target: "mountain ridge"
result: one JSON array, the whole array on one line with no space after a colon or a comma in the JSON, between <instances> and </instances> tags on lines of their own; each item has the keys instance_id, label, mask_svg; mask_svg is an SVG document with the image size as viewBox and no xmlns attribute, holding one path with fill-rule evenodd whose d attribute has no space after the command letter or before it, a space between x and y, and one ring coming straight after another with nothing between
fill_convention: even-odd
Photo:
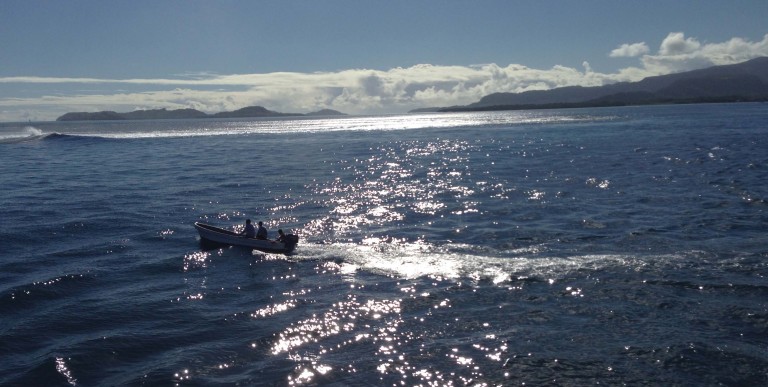
<instances>
[{"instance_id":1,"label":"mountain ridge","mask_svg":"<svg viewBox=\"0 0 768 387\"><path fill-rule=\"evenodd\" d=\"M106 120L150 120L173 119L195 119L218 118L248 118L271 117L296 117L319 116L346 116L346 114L330 109L323 109L319 111L304 114L300 113L283 113L269 110L261 106L251 106L228 112L221 112L210 114L194 109L177 109L173 110L161 109L140 110L124 113L119 113L112 111L88 112L70 112L58 117L55 121L83 121Z\"/></svg>"},{"instance_id":2,"label":"mountain ridge","mask_svg":"<svg viewBox=\"0 0 768 387\"><path fill-rule=\"evenodd\" d=\"M551 108L614 106L648 104L715 102L768 101L768 57L761 57L735 64L718 66L678 73L649 77L637 82L625 82L593 87L571 86L547 90L538 90L519 93L494 93L483 97L477 102L464 106L417 109L413 111L436 111L440 112L461 111L476 111Z\"/></svg>"}]
</instances>

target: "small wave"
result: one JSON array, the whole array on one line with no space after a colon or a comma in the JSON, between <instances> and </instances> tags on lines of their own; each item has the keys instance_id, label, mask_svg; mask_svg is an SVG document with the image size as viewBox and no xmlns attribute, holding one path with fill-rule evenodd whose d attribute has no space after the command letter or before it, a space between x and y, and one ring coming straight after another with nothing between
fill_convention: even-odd
<instances>
[{"instance_id":1,"label":"small wave","mask_svg":"<svg viewBox=\"0 0 768 387\"><path fill-rule=\"evenodd\" d=\"M79 291L84 291L89 285L94 277L92 273L86 272L81 273L74 273L47 279L8 289L4 289L0 295L0 311L6 315L13 312L17 312L26 308L32 307L36 304L56 299L64 295L70 295L74 292Z\"/></svg>"}]
</instances>

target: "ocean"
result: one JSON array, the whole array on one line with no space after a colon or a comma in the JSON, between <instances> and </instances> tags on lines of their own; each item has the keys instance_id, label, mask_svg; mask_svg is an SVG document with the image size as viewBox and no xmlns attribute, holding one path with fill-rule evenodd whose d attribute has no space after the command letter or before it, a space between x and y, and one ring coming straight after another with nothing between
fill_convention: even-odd
<instances>
[{"instance_id":1,"label":"ocean","mask_svg":"<svg viewBox=\"0 0 768 387\"><path fill-rule=\"evenodd\" d=\"M598 385L768 386L768 105L744 103L554 110L269 119L6 123L0 125L0 386L426 386ZM280 227L302 238L294 254L281 255L201 243L193 225L197 221L239 230L247 219L264 222L273 238Z\"/></svg>"}]
</instances>

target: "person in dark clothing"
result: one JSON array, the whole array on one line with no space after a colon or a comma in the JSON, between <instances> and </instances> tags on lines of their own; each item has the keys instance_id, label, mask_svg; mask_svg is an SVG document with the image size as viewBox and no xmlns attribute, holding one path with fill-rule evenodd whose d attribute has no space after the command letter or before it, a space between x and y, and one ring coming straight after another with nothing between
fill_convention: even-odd
<instances>
[{"instance_id":1,"label":"person in dark clothing","mask_svg":"<svg viewBox=\"0 0 768 387\"><path fill-rule=\"evenodd\" d=\"M256 239L267 239L268 237L268 232L261 221L259 221L258 224L258 229L255 235Z\"/></svg>"},{"instance_id":2,"label":"person in dark clothing","mask_svg":"<svg viewBox=\"0 0 768 387\"><path fill-rule=\"evenodd\" d=\"M245 235L248 238L254 238L256 235L256 230L252 223L250 219L246 219L245 229L241 232L241 235Z\"/></svg>"}]
</instances>

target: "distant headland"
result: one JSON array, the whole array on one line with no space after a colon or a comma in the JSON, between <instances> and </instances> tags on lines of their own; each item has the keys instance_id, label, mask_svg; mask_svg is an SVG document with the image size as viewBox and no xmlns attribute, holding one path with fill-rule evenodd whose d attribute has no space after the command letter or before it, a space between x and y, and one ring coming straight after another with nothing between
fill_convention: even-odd
<instances>
[{"instance_id":1,"label":"distant headland","mask_svg":"<svg viewBox=\"0 0 768 387\"><path fill-rule=\"evenodd\" d=\"M477 102L466 106L434 107L411 110L410 113L433 112L457 112L569 108L605 107L618 106L669 104L747 102L768 102L768 57L761 57L740 63L731 65L714 66L704 69L646 78L638 82L626 82L594 87L575 86L515 93L496 93L485 96Z\"/></svg>"},{"instance_id":2,"label":"distant headland","mask_svg":"<svg viewBox=\"0 0 768 387\"><path fill-rule=\"evenodd\" d=\"M304 114L300 113L284 113L272 111L260 106L252 106L229 112L221 112L212 114L208 114L194 109L181 109L171 110L163 109L141 110L125 113L119 113L112 111L88 112L73 112L67 113L57 118L56 121L83 121L106 120L151 120L174 119L195 119L218 118L247 118L321 116L346 116L346 114L330 109L325 109L318 111Z\"/></svg>"}]
</instances>

